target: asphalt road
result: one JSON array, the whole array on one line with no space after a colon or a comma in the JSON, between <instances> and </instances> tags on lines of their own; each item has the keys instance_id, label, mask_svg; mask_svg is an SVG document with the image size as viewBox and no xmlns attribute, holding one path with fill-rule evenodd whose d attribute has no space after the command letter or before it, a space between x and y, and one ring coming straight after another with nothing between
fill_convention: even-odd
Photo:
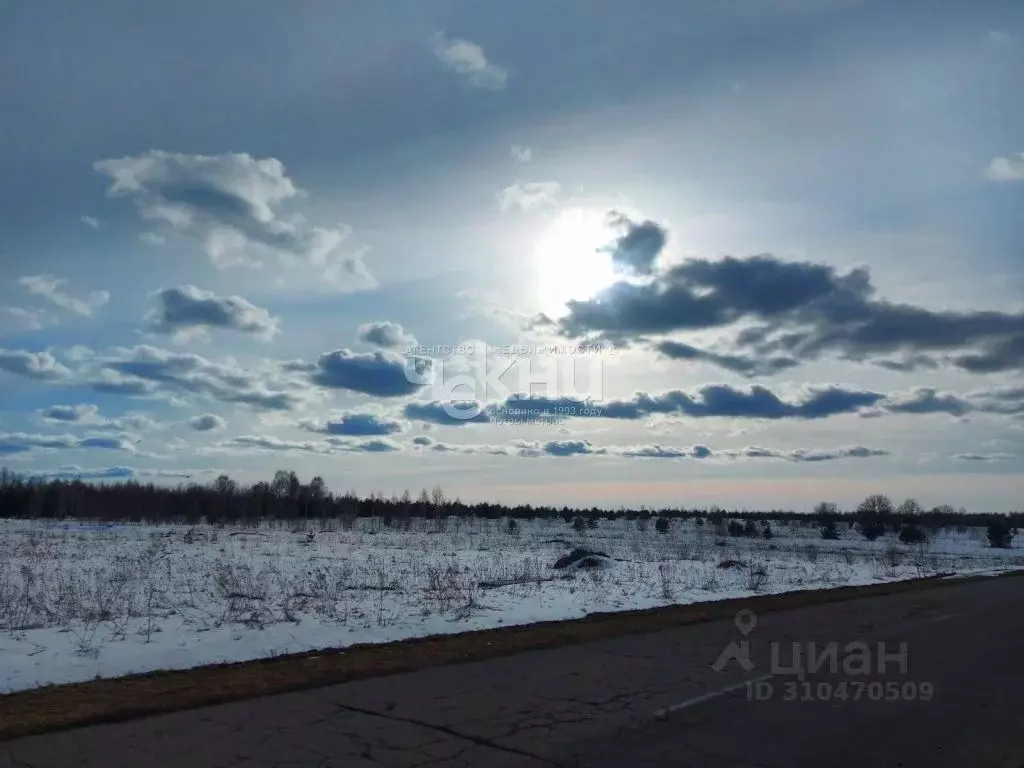
<instances>
[{"instance_id":1,"label":"asphalt road","mask_svg":"<svg viewBox=\"0 0 1024 768\"><path fill-rule=\"evenodd\" d=\"M717 622L321 688L138 720L21 739L0 745L0 768L60 766L228 768L342 766L346 768L412 766L638 768L642 766L758 767L923 766L930 768L1024 768L1024 578L966 582L953 587L811 607L732 622ZM836 644L838 660L801 677L792 666L795 642L804 661ZM717 672L713 666L731 642L749 641L749 665L733 659ZM905 666L882 655L897 654L906 642Z\"/></svg>"}]
</instances>

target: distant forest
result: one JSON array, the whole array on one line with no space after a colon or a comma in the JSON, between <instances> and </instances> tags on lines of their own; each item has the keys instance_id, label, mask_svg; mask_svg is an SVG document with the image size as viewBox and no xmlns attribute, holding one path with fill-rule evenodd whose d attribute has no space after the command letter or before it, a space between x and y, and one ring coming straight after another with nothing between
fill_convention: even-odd
<instances>
[{"instance_id":1,"label":"distant forest","mask_svg":"<svg viewBox=\"0 0 1024 768\"><path fill-rule=\"evenodd\" d=\"M721 525L727 519L804 521L815 525L841 522L862 523L868 518L896 531L905 523L936 530L947 527L983 526L999 518L1014 528L1024 527L1024 510L1005 514L974 514L945 505L926 510L911 499L895 506L885 495L871 495L853 510L843 512L833 503L821 502L812 514L777 509L760 511L678 507L623 509L580 508L525 505L510 506L483 502L471 504L448 498L441 487L389 497L377 494L362 498L353 493L333 494L321 476L303 483L294 471L278 470L271 480L243 486L223 474L208 484L191 484L168 487L130 480L98 483L22 476L6 468L0 468L0 518L41 519L68 519L146 523L227 523L256 526L271 520L295 521L334 518L374 517L383 519L386 525L415 518L475 517L493 519L508 518L521 520L562 518L567 522L625 519L676 518Z\"/></svg>"}]
</instances>

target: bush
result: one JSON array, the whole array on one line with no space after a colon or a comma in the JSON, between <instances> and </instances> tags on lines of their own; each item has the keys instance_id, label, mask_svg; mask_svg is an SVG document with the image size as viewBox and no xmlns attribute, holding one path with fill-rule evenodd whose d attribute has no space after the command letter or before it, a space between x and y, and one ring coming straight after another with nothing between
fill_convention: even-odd
<instances>
[{"instance_id":1,"label":"bush","mask_svg":"<svg viewBox=\"0 0 1024 768\"><path fill-rule=\"evenodd\" d=\"M860 529L863 536L870 541L875 541L885 533L885 526L883 522L877 519L870 519L861 522Z\"/></svg>"},{"instance_id":2,"label":"bush","mask_svg":"<svg viewBox=\"0 0 1024 768\"><path fill-rule=\"evenodd\" d=\"M770 525L765 525L764 529L762 534L764 539L769 540L773 538L773 532Z\"/></svg>"},{"instance_id":3,"label":"bush","mask_svg":"<svg viewBox=\"0 0 1024 768\"><path fill-rule=\"evenodd\" d=\"M925 532L917 526L912 524L904 524L901 528L899 534L899 541L904 544L914 544L924 542L927 538Z\"/></svg>"},{"instance_id":4,"label":"bush","mask_svg":"<svg viewBox=\"0 0 1024 768\"><path fill-rule=\"evenodd\" d=\"M989 521L987 528L987 535L990 545L995 548L1010 548L1013 537L1012 528L1008 520L1001 518L996 518Z\"/></svg>"},{"instance_id":5,"label":"bush","mask_svg":"<svg viewBox=\"0 0 1024 768\"><path fill-rule=\"evenodd\" d=\"M757 528L755 522L752 520L748 519L744 526L744 535L750 537L756 537L758 534Z\"/></svg>"},{"instance_id":6,"label":"bush","mask_svg":"<svg viewBox=\"0 0 1024 768\"><path fill-rule=\"evenodd\" d=\"M513 534L517 533L518 529L518 525L517 521L513 518L509 518L507 522L507 530L509 534Z\"/></svg>"},{"instance_id":7,"label":"bush","mask_svg":"<svg viewBox=\"0 0 1024 768\"><path fill-rule=\"evenodd\" d=\"M727 531L730 536L735 537L740 537L745 535L745 526L739 521L733 520L728 523Z\"/></svg>"},{"instance_id":8,"label":"bush","mask_svg":"<svg viewBox=\"0 0 1024 768\"><path fill-rule=\"evenodd\" d=\"M666 533L669 531L670 525L668 518L662 517L658 517L655 523L655 528L657 532L662 533Z\"/></svg>"},{"instance_id":9,"label":"bush","mask_svg":"<svg viewBox=\"0 0 1024 768\"><path fill-rule=\"evenodd\" d=\"M886 496L879 494L868 496L856 509L856 515L862 534L870 541L874 541L885 533L886 523L890 521L894 510L892 503Z\"/></svg>"},{"instance_id":10,"label":"bush","mask_svg":"<svg viewBox=\"0 0 1024 768\"><path fill-rule=\"evenodd\" d=\"M582 531L586 529L587 525L587 522L582 516L578 516L573 519L572 523L572 527L577 531Z\"/></svg>"},{"instance_id":11,"label":"bush","mask_svg":"<svg viewBox=\"0 0 1024 768\"><path fill-rule=\"evenodd\" d=\"M831 540L838 540L840 536L834 520L827 520L821 528L820 533L822 539Z\"/></svg>"}]
</instances>

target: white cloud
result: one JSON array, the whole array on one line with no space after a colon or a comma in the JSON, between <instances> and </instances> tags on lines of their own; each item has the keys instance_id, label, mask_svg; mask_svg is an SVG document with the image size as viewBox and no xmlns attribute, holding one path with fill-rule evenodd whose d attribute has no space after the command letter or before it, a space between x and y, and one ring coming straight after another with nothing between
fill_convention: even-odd
<instances>
[{"instance_id":1,"label":"white cloud","mask_svg":"<svg viewBox=\"0 0 1024 768\"><path fill-rule=\"evenodd\" d=\"M532 150L528 147L513 144L510 150L512 158L517 162L522 164L529 163L532 159Z\"/></svg>"},{"instance_id":2,"label":"white cloud","mask_svg":"<svg viewBox=\"0 0 1024 768\"><path fill-rule=\"evenodd\" d=\"M466 40L446 38L442 31L434 35L433 46L434 53L446 68L467 77L475 87L493 90L505 89L508 75L507 70L489 62L481 46Z\"/></svg>"},{"instance_id":3,"label":"white cloud","mask_svg":"<svg viewBox=\"0 0 1024 768\"><path fill-rule=\"evenodd\" d=\"M48 274L21 277L18 282L31 293L44 297L59 307L83 316L91 316L95 310L103 306L109 301L110 293L104 290L94 291L84 298L77 298L60 289L67 281Z\"/></svg>"},{"instance_id":4,"label":"white cloud","mask_svg":"<svg viewBox=\"0 0 1024 768\"><path fill-rule=\"evenodd\" d=\"M100 224L99 220L93 217L84 215L80 217L81 223L96 231L99 228Z\"/></svg>"},{"instance_id":5,"label":"white cloud","mask_svg":"<svg viewBox=\"0 0 1024 768\"><path fill-rule=\"evenodd\" d=\"M305 265L315 270L318 284L328 283L335 289L351 290L372 287L375 282L362 261L362 253L348 253L342 248L352 229L343 223L332 227L311 226L300 214L286 215L280 210L281 205L303 199L307 194L293 183L281 162L273 157L259 159L243 152L209 156L182 154L151 150L143 154L95 162L94 169L110 178L109 196L131 198L143 217L198 240L211 261L221 269L240 266L258 268L264 265L259 256L273 253L289 268ZM143 233L142 238L151 244L159 244L159 233Z\"/></svg>"},{"instance_id":6,"label":"white cloud","mask_svg":"<svg viewBox=\"0 0 1024 768\"><path fill-rule=\"evenodd\" d=\"M543 182L517 182L505 188L498 193L497 200L500 208L504 211L514 207L524 210L547 205L553 205L557 202L556 198L561 188L559 182L549 181Z\"/></svg>"},{"instance_id":7,"label":"white cloud","mask_svg":"<svg viewBox=\"0 0 1024 768\"><path fill-rule=\"evenodd\" d=\"M163 236L153 232L144 232L139 234L139 239L145 243L154 246L159 246L166 243L166 238Z\"/></svg>"},{"instance_id":8,"label":"white cloud","mask_svg":"<svg viewBox=\"0 0 1024 768\"><path fill-rule=\"evenodd\" d=\"M40 330L45 327L56 324L56 319L44 310L38 309L28 309L20 307L4 306L0 306L0 315L5 315L15 319L29 330Z\"/></svg>"},{"instance_id":9,"label":"white cloud","mask_svg":"<svg viewBox=\"0 0 1024 768\"><path fill-rule=\"evenodd\" d=\"M990 163L986 171L986 175L989 179L997 181L1024 181L1024 152L1013 155L1002 157L995 157Z\"/></svg>"}]
</instances>

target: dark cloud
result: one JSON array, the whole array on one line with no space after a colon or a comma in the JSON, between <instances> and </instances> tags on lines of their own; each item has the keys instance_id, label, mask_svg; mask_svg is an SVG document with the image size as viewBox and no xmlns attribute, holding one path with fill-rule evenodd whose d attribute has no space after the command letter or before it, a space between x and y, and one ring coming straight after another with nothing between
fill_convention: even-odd
<instances>
[{"instance_id":1,"label":"dark cloud","mask_svg":"<svg viewBox=\"0 0 1024 768\"><path fill-rule=\"evenodd\" d=\"M400 397L414 394L428 381L431 369L431 360L424 358L404 358L392 353L380 350L370 353L355 353L345 348L321 355L318 361L316 370L311 377L312 382L322 387L347 390L380 397Z\"/></svg>"},{"instance_id":2,"label":"dark cloud","mask_svg":"<svg viewBox=\"0 0 1024 768\"><path fill-rule=\"evenodd\" d=\"M417 344L414 336L406 331L401 325L390 321L377 321L360 325L357 330L357 339L364 343L387 349L404 349Z\"/></svg>"},{"instance_id":3,"label":"dark cloud","mask_svg":"<svg viewBox=\"0 0 1024 768\"><path fill-rule=\"evenodd\" d=\"M657 395L638 393L628 400L614 400L583 404L566 398L553 399L542 396L516 396L505 401L504 407L524 410L534 416L554 413L569 416L634 420L656 415L680 415L696 418L718 417L764 419L819 419L846 413L853 413L884 400L884 395L870 391L846 389L838 386L808 387L802 398L794 402L785 401L766 387L755 385L744 390L723 384L702 386L694 395L675 389Z\"/></svg>"},{"instance_id":4,"label":"dark cloud","mask_svg":"<svg viewBox=\"0 0 1024 768\"><path fill-rule=\"evenodd\" d=\"M71 374L70 370L62 364L50 352L30 352L23 350L7 350L0 347L0 371L29 378L41 380L54 380L66 378Z\"/></svg>"},{"instance_id":5,"label":"dark cloud","mask_svg":"<svg viewBox=\"0 0 1024 768\"><path fill-rule=\"evenodd\" d=\"M858 361L882 357L881 364L898 369L922 368L936 362L928 353L955 353L969 347L971 351L944 360L970 372L1006 371L1024 367L1024 313L932 310L877 298L866 268L840 273L832 266L807 262L788 262L767 254L741 259L729 256L718 260L691 259L656 275L648 284L616 283L591 300L568 302L569 313L557 322L561 334L572 338L592 334L629 339L647 336L725 327L742 320L760 322L758 326L740 331L733 342L735 348L712 358L684 345L665 350L680 357L697 357L740 372L758 370L751 360L768 360L759 364L764 372L772 372L771 360L812 360L827 354Z\"/></svg>"},{"instance_id":6,"label":"dark cloud","mask_svg":"<svg viewBox=\"0 0 1024 768\"><path fill-rule=\"evenodd\" d=\"M624 214L614 211L609 214L609 223L623 233L602 250L610 254L614 265L622 270L640 275L647 275L652 272L657 258L667 243L668 233L666 229L654 222L649 220L638 222L632 220Z\"/></svg>"},{"instance_id":7,"label":"dark cloud","mask_svg":"<svg viewBox=\"0 0 1024 768\"><path fill-rule=\"evenodd\" d=\"M36 449L99 449L122 450L135 453L134 443L124 436L90 435L82 437L70 435L48 435L17 433L0 434L0 454L11 454L24 453Z\"/></svg>"},{"instance_id":8,"label":"dark cloud","mask_svg":"<svg viewBox=\"0 0 1024 768\"><path fill-rule=\"evenodd\" d=\"M669 340L656 343L655 349L664 356L678 360L690 360L710 363L722 368L748 377L772 375L799 365L799 361L791 357L785 356L762 359L732 354L721 354L710 352L684 343Z\"/></svg>"},{"instance_id":9,"label":"dark cloud","mask_svg":"<svg viewBox=\"0 0 1024 768\"><path fill-rule=\"evenodd\" d=\"M214 414L204 414L193 418L189 421L189 425L194 431L204 432L219 431L224 429L227 425L225 420L219 416Z\"/></svg>"},{"instance_id":10,"label":"dark cloud","mask_svg":"<svg viewBox=\"0 0 1024 768\"><path fill-rule=\"evenodd\" d=\"M954 361L957 366L973 373L989 373L1016 370L1024 368L1024 333L991 344L983 352L955 357Z\"/></svg>"},{"instance_id":11,"label":"dark cloud","mask_svg":"<svg viewBox=\"0 0 1024 768\"><path fill-rule=\"evenodd\" d=\"M303 422L301 426L310 431L337 436L365 437L372 436L385 436L404 432L404 426L402 422L372 413L346 413L322 423L316 422Z\"/></svg>"},{"instance_id":12,"label":"dark cloud","mask_svg":"<svg viewBox=\"0 0 1024 768\"><path fill-rule=\"evenodd\" d=\"M470 424L489 423L491 419L487 405L478 401L432 401L428 402L414 402L406 404L403 409L403 415L408 419L434 424L450 426L460 426Z\"/></svg>"},{"instance_id":13,"label":"dark cloud","mask_svg":"<svg viewBox=\"0 0 1024 768\"><path fill-rule=\"evenodd\" d=\"M1006 415L1019 415L1024 414L1024 387L1001 387L974 391L968 395L973 409L988 413Z\"/></svg>"},{"instance_id":14,"label":"dark cloud","mask_svg":"<svg viewBox=\"0 0 1024 768\"><path fill-rule=\"evenodd\" d=\"M1000 453L979 454L977 453L962 453L953 455L953 459L960 461L975 462L995 462L1012 460L1015 458L1012 454Z\"/></svg>"},{"instance_id":15,"label":"dark cloud","mask_svg":"<svg viewBox=\"0 0 1024 768\"><path fill-rule=\"evenodd\" d=\"M42 409L38 413L44 420L69 423L84 423L96 421L99 417L99 410L97 406L92 404L80 404L76 405L55 405Z\"/></svg>"},{"instance_id":16,"label":"dark cloud","mask_svg":"<svg viewBox=\"0 0 1024 768\"><path fill-rule=\"evenodd\" d=\"M932 388L919 388L908 394L890 396L881 404L884 409L892 413L917 414L944 413L957 416L962 416L976 409L975 405L960 397L949 393L942 393Z\"/></svg>"},{"instance_id":17,"label":"dark cloud","mask_svg":"<svg viewBox=\"0 0 1024 768\"><path fill-rule=\"evenodd\" d=\"M556 440L545 442L542 447L542 451L547 455L554 456L567 456L605 453L604 449L596 448L590 442L583 440Z\"/></svg>"},{"instance_id":18,"label":"dark cloud","mask_svg":"<svg viewBox=\"0 0 1024 768\"><path fill-rule=\"evenodd\" d=\"M269 341L278 331L278 319L271 316L267 310L256 306L239 296L219 296L191 285L184 286L161 289L154 294L156 306L145 318L146 328L152 333L174 335L204 334L213 329L231 330Z\"/></svg>"}]
</instances>

